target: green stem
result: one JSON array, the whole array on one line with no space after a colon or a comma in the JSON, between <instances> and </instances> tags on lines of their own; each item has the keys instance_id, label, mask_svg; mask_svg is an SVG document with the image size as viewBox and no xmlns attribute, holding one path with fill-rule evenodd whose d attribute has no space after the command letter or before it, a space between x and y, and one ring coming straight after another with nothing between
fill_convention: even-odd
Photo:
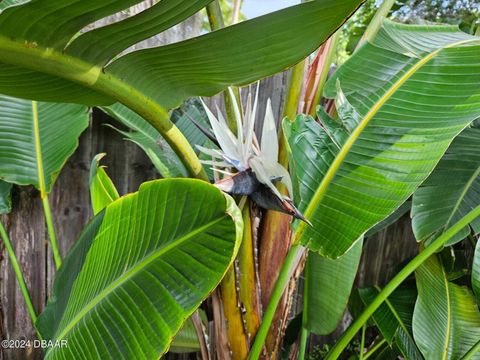
<instances>
[{"instance_id":1,"label":"green stem","mask_svg":"<svg viewBox=\"0 0 480 360\"><path fill-rule=\"evenodd\" d=\"M303 255L306 249L302 246L297 244L292 246L287 255L283 264L271 295L270 300L265 312L259 329L249 355L249 360L257 360L260 355L266 339L271 323L273 319L279 302L288 283Z\"/></svg>"},{"instance_id":2,"label":"green stem","mask_svg":"<svg viewBox=\"0 0 480 360\"><path fill-rule=\"evenodd\" d=\"M476 355L479 351L480 353L480 339L461 359L462 360L468 360L472 359L474 355Z\"/></svg>"},{"instance_id":3,"label":"green stem","mask_svg":"<svg viewBox=\"0 0 480 360\"><path fill-rule=\"evenodd\" d=\"M210 26L213 31L215 31L225 27L224 19L223 16L220 5L218 0L216 0L208 4L206 8Z\"/></svg>"},{"instance_id":4,"label":"green stem","mask_svg":"<svg viewBox=\"0 0 480 360\"><path fill-rule=\"evenodd\" d=\"M17 66L59 77L81 85L112 98L128 107L142 117L154 127L170 145L192 176L208 181L208 177L194 150L179 129L171 122L168 111L154 100L114 75L104 72L101 66L94 66L82 60L51 49L27 46L23 43L17 42L5 37L0 36L0 62Z\"/></svg>"},{"instance_id":5,"label":"green stem","mask_svg":"<svg viewBox=\"0 0 480 360\"><path fill-rule=\"evenodd\" d=\"M375 37L380 29L382 25L383 20L387 17L392 7L395 3L395 0L384 0L371 21L362 37L362 38L357 47L357 49L361 47L361 45L367 41L371 42Z\"/></svg>"},{"instance_id":6,"label":"green stem","mask_svg":"<svg viewBox=\"0 0 480 360\"><path fill-rule=\"evenodd\" d=\"M364 360L364 355L365 341L366 329L366 325L365 323L362 327L361 339L359 356L359 360Z\"/></svg>"},{"instance_id":7,"label":"green stem","mask_svg":"<svg viewBox=\"0 0 480 360\"><path fill-rule=\"evenodd\" d=\"M52 215L49 203L48 196L44 195L42 199L43 208L45 217L46 224L54 259L55 264L57 271L61 267L62 261L61 255L59 250L57 238L52 218Z\"/></svg>"},{"instance_id":8,"label":"green stem","mask_svg":"<svg viewBox=\"0 0 480 360\"><path fill-rule=\"evenodd\" d=\"M23 297L26 304L27 310L31 319L34 326L37 319L37 315L34 307L24 278L17 258L14 251L12 244L8 235L2 223L0 223L0 235L7 251L10 262L17 280ZM40 334L37 329L37 335L39 339L42 339Z\"/></svg>"},{"instance_id":9,"label":"green stem","mask_svg":"<svg viewBox=\"0 0 480 360\"><path fill-rule=\"evenodd\" d=\"M306 265L304 271L304 278L303 299L303 303L302 328L300 342L298 359L303 360L305 355L307 342L309 333L308 328L308 319L309 315L308 306L308 302L309 296L308 296L310 284L309 277L309 264L310 258L306 258Z\"/></svg>"},{"instance_id":10,"label":"green stem","mask_svg":"<svg viewBox=\"0 0 480 360\"><path fill-rule=\"evenodd\" d=\"M432 255L442 248L444 244L475 219L480 216L480 205L471 211L464 217L434 241L426 248L422 251L401 270L384 288L377 296L370 305L366 307L362 314L353 322L327 356L325 360L331 360L338 359L344 350L355 335L381 305L405 279L409 276Z\"/></svg>"},{"instance_id":11,"label":"green stem","mask_svg":"<svg viewBox=\"0 0 480 360\"><path fill-rule=\"evenodd\" d=\"M303 325L302 327L300 341L299 349L298 360L303 360L305 359L306 349L309 332Z\"/></svg>"},{"instance_id":12,"label":"green stem","mask_svg":"<svg viewBox=\"0 0 480 360\"><path fill-rule=\"evenodd\" d=\"M386 339L384 338L383 338L369 350L365 354L363 358L363 360L367 360L370 357L379 349L386 343Z\"/></svg>"}]
</instances>

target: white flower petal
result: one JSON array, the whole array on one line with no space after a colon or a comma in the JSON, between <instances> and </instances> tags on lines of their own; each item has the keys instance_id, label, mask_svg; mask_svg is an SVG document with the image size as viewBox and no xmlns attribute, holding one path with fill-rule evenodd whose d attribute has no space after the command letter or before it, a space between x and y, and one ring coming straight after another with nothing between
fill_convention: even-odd
<instances>
[{"instance_id":1,"label":"white flower petal","mask_svg":"<svg viewBox=\"0 0 480 360\"><path fill-rule=\"evenodd\" d=\"M230 166L224 161L221 161L207 160L200 160L201 163L205 165L213 166L222 168L226 168Z\"/></svg>"},{"instance_id":2,"label":"white flower petal","mask_svg":"<svg viewBox=\"0 0 480 360\"><path fill-rule=\"evenodd\" d=\"M250 103L248 115L246 117L245 128L246 138L245 143L248 144L248 152L246 158L247 162L250 156L254 154L254 137L255 135L254 130L256 119L257 107L258 103L259 87L259 83L258 81L255 98L252 110L251 105L251 94L249 97L249 105Z\"/></svg>"},{"instance_id":3,"label":"white flower petal","mask_svg":"<svg viewBox=\"0 0 480 360\"><path fill-rule=\"evenodd\" d=\"M206 112L216 138L219 143L221 148L228 156L233 157L237 156L236 149L235 139L228 127L223 126L221 122L219 122L215 116L210 110L206 104L201 100L203 106Z\"/></svg>"},{"instance_id":4,"label":"white flower petal","mask_svg":"<svg viewBox=\"0 0 480 360\"><path fill-rule=\"evenodd\" d=\"M278 163L278 136L270 98L267 102L266 112L263 125L261 143L261 151L263 156L267 158L269 162L274 163Z\"/></svg>"},{"instance_id":5,"label":"white flower petal","mask_svg":"<svg viewBox=\"0 0 480 360\"><path fill-rule=\"evenodd\" d=\"M196 148L203 153L207 155L211 156L215 158L223 159L224 158L224 154L220 151L216 149L205 148L205 147L198 145L196 145Z\"/></svg>"},{"instance_id":6,"label":"white flower petal","mask_svg":"<svg viewBox=\"0 0 480 360\"><path fill-rule=\"evenodd\" d=\"M239 142L243 144L243 136L242 127L243 129L242 122L242 117L239 105L231 87L228 88L228 92L233 107L235 119L237 124L237 130L238 128L237 134L239 135L237 135Z\"/></svg>"},{"instance_id":7,"label":"white flower petal","mask_svg":"<svg viewBox=\"0 0 480 360\"><path fill-rule=\"evenodd\" d=\"M253 157L250 161L250 165L256 176L259 181L263 184L270 188L277 197L282 198L282 196L271 180L271 174L268 173L262 163L261 159L257 157Z\"/></svg>"}]
</instances>

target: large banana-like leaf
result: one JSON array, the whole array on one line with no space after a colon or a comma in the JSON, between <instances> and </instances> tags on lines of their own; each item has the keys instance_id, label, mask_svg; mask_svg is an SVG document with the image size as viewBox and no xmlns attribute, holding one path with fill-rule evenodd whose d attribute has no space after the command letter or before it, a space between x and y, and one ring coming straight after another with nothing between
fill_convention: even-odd
<instances>
[{"instance_id":1,"label":"large banana-like leaf","mask_svg":"<svg viewBox=\"0 0 480 360\"><path fill-rule=\"evenodd\" d=\"M55 281L52 298L36 325L46 339L68 340L68 347L49 349L45 359L157 359L167 350L172 339L187 318L219 283L236 254L242 237L242 217L233 200L214 187L204 182L186 179L169 179L149 182L142 185L137 193L127 195L112 203L92 221L66 259Z\"/></svg>"},{"instance_id":2,"label":"large banana-like leaf","mask_svg":"<svg viewBox=\"0 0 480 360\"><path fill-rule=\"evenodd\" d=\"M335 330L345 311L359 264L362 252L363 239L360 239L351 249L338 259L331 259L325 258L314 252L310 252L307 260L305 276L304 317L307 321L304 325L309 331L319 335L326 335L331 333Z\"/></svg>"},{"instance_id":3,"label":"large banana-like leaf","mask_svg":"<svg viewBox=\"0 0 480 360\"><path fill-rule=\"evenodd\" d=\"M480 313L472 293L467 287L457 285L448 281L447 276L437 257L433 256L416 270L416 276L418 295L418 299L415 307L413 319L413 333L417 344L426 359L460 359L480 340ZM476 353L471 359L480 359L480 353Z\"/></svg>"},{"instance_id":4,"label":"large banana-like leaf","mask_svg":"<svg viewBox=\"0 0 480 360\"><path fill-rule=\"evenodd\" d=\"M396 290L379 308L373 315L373 319L381 333L390 345L395 343L406 359L413 360L424 359L415 343L412 333L412 321L415 302L417 297L417 293L414 289L407 287L401 287ZM373 301L380 291L378 287L367 288L359 289L360 296L365 305L369 305Z\"/></svg>"},{"instance_id":5,"label":"large banana-like leaf","mask_svg":"<svg viewBox=\"0 0 480 360\"><path fill-rule=\"evenodd\" d=\"M161 47L136 51L121 57L119 51L162 30L196 12L211 0L162 0L141 13L106 27L77 35L87 24L142 1L140 0L109 0L101 2L94 0L58 0L53 3L49 0L37 0L4 9L0 14L0 93L12 96L44 101L73 102L91 105L106 105L120 102L136 112L155 127L178 155L191 175L206 179L206 175L196 155L182 134L171 122L167 110L181 104L183 100L196 95L212 95L223 90L229 85L245 84L287 68L309 54L332 34L360 4L362 0L315 0L186 41Z\"/></svg>"},{"instance_id":6,"label":"large banana-like leaf","mask_svg":"<svg viewBox=\"0 0 480 360\"><path fill-rule=\"evenodd\" d=\"M429 175L444 153L455 136L480 115L480 39L460 32L453 27L443 26L423 26L403 25L385 22L373 43L367 43L338 70L326 86L326 96L335 96L342 124L335 124L332 119L323 129L317 130L316 142L328 141L340 144L340 149L331 152L331 145L317 145L323 148L320 165L310 164L322 168L323 176L319 185L313 189L314 193L304 213L314 226L298 225L297 237L304 245L329 257L338 257L350 248L363 233L395 211ZM323 133L331 134L330 140Z\"/></svg>"},{"instance_id":7,"label":"large banana-like leaf","mask_svg":"<svg viewBox=\"0 0 480 360\"><path fill-rule=\"evenodd\" d=\"M196 95L212 95L224 89L227 85L248 83L279 71L293 64L310 53L343 23L362 1L359 0L317 0L281 11L190 40L166 46L134 52L116 59L104 68L104 64L119 55L120 51L177 23L201 9L212 0L163 0L139 14L108 26L75 36L83 28L97 20L141 2L140 0L111 0L100 2L93 0L63 0L53 3L49 0L38 0L5 9L0 15L0 92L15 96L33 98L41 100L78 102L99 105L121 100L118 91L131 90L129 96L135 98L135 92L139 92L167 109L177 106L186 98Z\"/></svg>"},{"instance_id":8,"label":"large banana-like leaf","mask_svg":"<svg viewBox=\"0 0 480 360\"><path fill-rule=\"evenodd\" d=\"M0 214L6 214L10 212L11 210L11 194L12 184L5 182L0 180Z\"/></svg>"},{"instance_id":9,"label":"large banana-like leaf","mask_svg":"<svg viewBox=\"0 0 480 360\"><path fill-rule=\"evenodd\" d=\"M21 185L34 185L42 194L49 193L56 178L62 167L78 146L78 138L88 125L89 116L87 107L81 105L44 103L8 97L0 95L0 179Z\"/></svg>"},{"instance_id":10,"label":"large banana-like leaf","mask_svg":"<svg viewBox=\"0 0 480 360\"><path fill-rule=\"evenodd\" d=\"M119 194L112 181L106 172L104 167L99 164L101 159L107 154L102 153L95 156L91 165L89 182L92 206L95 215L96 215L113 202L119 198ZM196 352L201 350L196 332L191 318L186 321L181 329L174 338L171 345L170 351L182 353L187 352ZM0 182L0 190L2 184Z\"/></svg>"},{"instance_id":11,"label":"large banana-like leaf","mask_svg":"<svg viewBox=\"0 0 480 360\"><path fill-rule=\"evenodd\" d=\"M307 321L303 325L311 332L323 335L334 331L345 310L359 263L363 246L363 239L362 237L351 249L338 259L332 260L313 252L309 253L306 268L306 287L304 299L304 317ZM284 121L284 132L287 139L290 159L290 171L292 175L294 192L296 203L300 211L304 211L307 207L328 168L334 155L339 149L339 144L333 142L314 119L308 116L299 115L294 123Z\"/></svg>"},{"instance_id":12,"label":"large banana-like leaf","mask_svg":"<svg viewBox=\"0 0 480 360\"><path fill-rule=\"evenodd\" d=\"M435 238L442 234L450 225L455 223L480 203L480 129L472 128L467 128L455 139L434 171L430 176L415 193L413 197L412 218L412 226L416 237L418 241ZM474 235L480 233L480 218L477 218L446 244L450 245L463 239L473 230Z\"/></svg>"}]
</instances>

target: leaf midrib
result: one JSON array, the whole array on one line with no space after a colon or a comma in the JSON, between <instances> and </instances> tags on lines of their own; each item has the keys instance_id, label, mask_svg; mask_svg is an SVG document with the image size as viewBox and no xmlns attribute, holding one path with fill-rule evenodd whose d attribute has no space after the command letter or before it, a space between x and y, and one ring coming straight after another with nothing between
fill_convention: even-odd
<instances>
[{"instance_id":1,"label":"leaf midrib","mask_svg":"<svg viewBox=\"0 0 480 360\"><path fill-rule=\"evenodd\" d=\"M39 125L39 118L38 105L37 101L32 101L32 110L33 132L34 138L35 154L37 169L37 173L39 184L40 195L42 199L46 197L46 190L44 173L41 147L41 143Z\"/></svg>"},{"instance_id":2,"label":"leaf midrib","mask_svg":"<svg viewBox=\"0 0 480 360\"><path fill-rule=\"evenodd\" d=\"M373 106L364 117L356 128L350 135L339 152L328 170L304 213L305 217L310 220L314 212L325 195L327 189L332 182L340 167L351 149L363 131L382 107L396 92L407 81L422 67L444 49L450 48L470 42L478 41L478 39L466 39L441 47L422 58L394 83L390 88ZM297 243L301 238L306 228L306 223L300 222L295 236L294 243Z\"/></svg>"},{"instance_id":3,"label":"leaf midrib","mask_svg":"<svg viewBox=\"0 0 480 360\"><path fill-rule=\"evenodd\" d=\"M183 236L149 255L113 282L105 289L88 303L77 314L67 325L61 333L54 338L57 340L62 340L85 315L112 292L118 287L127 281L152 262L169 251L173 248L179 246L183 243L199 233L203 232L209 228L224 220L229 215L225 214L223 216L206 224Z\"/></svg>"},{"instance_id":4,"label":"leaf midrib","mask_svg":"<svg viewBox=\"0 0 480 360\"><path fill-rule=\"evenodd\" d=\"M452 315L451 308L451 301L449 288L449 284L446 273L445 274L445 269L441 266L443 278L445 285L446 296L447 302L447 324L444 347L442 355L442 360L447 360L449 345L450 347L451 320Z\"/></svg>"}]
</instances>

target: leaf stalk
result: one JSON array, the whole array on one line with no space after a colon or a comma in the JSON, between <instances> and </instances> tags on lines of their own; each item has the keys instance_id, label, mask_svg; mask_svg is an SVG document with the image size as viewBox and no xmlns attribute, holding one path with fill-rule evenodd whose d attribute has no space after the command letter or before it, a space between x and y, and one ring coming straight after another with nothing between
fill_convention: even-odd
<instances>
[{"instance_id":1,"label":"leaf stalk","mask_svg":"<svg viewBox=\"0 0 480 360\"><path fill-rule=\"evenodd\" d=\"M303 326L302 327L301 332L299 349L298 360L304 360L305 358L307 343L309 333L308 329Z\"/></svg>"},{"instance_id":2,"label":"leaf stalk","mask_svg":"<svg viewBox=\"0 0 480 360\"><path fill-rule=\"evenodd\" d=\"M42 197L42 203L45 217L45 221L47 226L47 230L49 237L54 259L55 266L57 270L62 266L62 260L58 244L55 228L53 222L52 214L48 198L46 194Z\"/></svg>"},{"instance_id":3,"label":"leaf stalk","mask_svg":"<svg viewBox=\"0 0 480 360\"><path fill-rule=\"evenodd\" d=\"M363 359L366 360L369 358L379 349L386 343L386 339L384 338L383 338L369 350L365 353Z\"/></svg>"}]
</instances>

